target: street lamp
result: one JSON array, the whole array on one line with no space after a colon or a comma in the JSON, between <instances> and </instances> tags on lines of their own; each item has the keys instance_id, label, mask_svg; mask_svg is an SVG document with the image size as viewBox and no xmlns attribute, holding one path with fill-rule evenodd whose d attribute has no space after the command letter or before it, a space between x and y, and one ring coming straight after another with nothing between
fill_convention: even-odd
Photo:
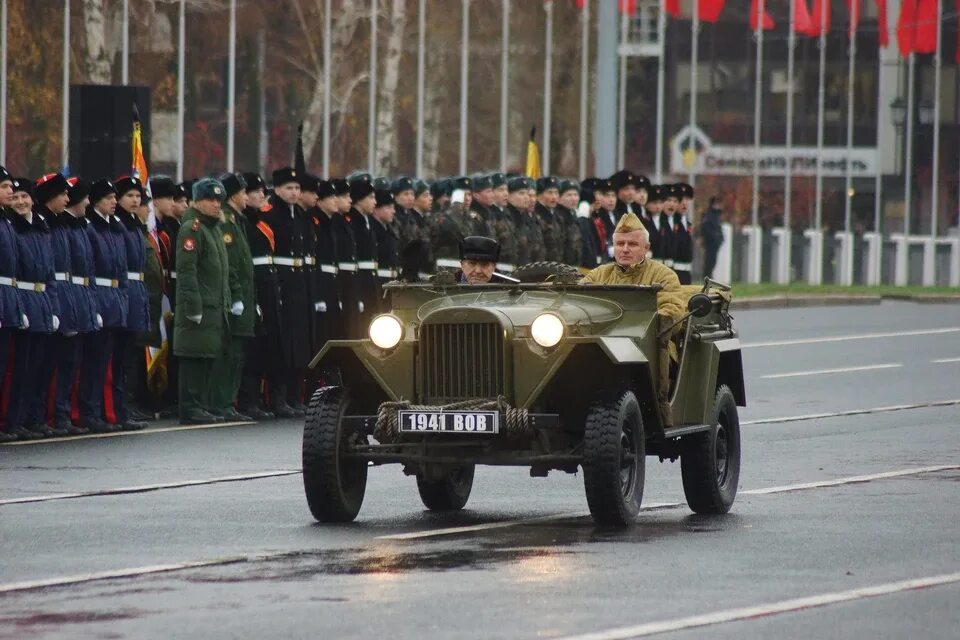
<instances>
[{"instance_id":1,"label":"street lamp","mask_svg":"<svg viewBox=\"0 0 960 640\"><path fill-rule=\"evenodd\" d=\"M922 100L918 106L918 118L920 123L924 125L928 125L932 124L935 116L935 111L933 103L928 100Z\"/></svg>"},{"instance_id":2,"label":"street lamp","mask_svg":"<svg viewBox=\"0 0 960 640\"><path fill-rule=\"evenodd\" d=\"M890 104L891 113L894 126L898 129L902 128L906 121L906 103L901 96L897 96Z\"/></svg>"}]
</instances>

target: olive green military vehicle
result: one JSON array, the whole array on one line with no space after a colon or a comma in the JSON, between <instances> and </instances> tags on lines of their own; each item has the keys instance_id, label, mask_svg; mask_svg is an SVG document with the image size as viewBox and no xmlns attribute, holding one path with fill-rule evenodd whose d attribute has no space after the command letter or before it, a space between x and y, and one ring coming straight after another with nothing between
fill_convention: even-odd
<instances>
[{"instance_id":1,"label":"olive green military vehicle","mask_svg":"<svg viewBox=\"0 0 960 640\"><path fill-rule=\"evenodd\" d=\"M582 468L588 507L597 524L623 526L633 521L641 508L646 456L679 462L688 506L697 513L726 513L736 497L740 466L740 436L737 407L746 405L740 345L729 311L729 287L707 280L703 287L684 287L688 313L672 327L657 319L657 286L581 285L571 278L547 282L469 285L446 282L385 284L393 310L371 320L368 339L329 341L311 362L327 385L313 394L303 433L303 480L309 508L319 522L353 521L361 508L369 469L385 464L400 464L407 475L414 476L423 503L431 510L452 511L465 507L473 485L475 464L527 466L532 476L546 476L552 469L574 474ZM662 403L657 400L662 367L669 367L669 392Z\"/></svg>"}]
</instances>

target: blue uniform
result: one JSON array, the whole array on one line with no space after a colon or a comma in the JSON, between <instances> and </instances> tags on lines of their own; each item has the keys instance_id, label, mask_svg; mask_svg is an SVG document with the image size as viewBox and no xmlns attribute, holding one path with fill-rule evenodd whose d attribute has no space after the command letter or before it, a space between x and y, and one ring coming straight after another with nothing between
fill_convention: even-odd
<instances>
[{"instance_id":1,"label":"blue uniform","mask_svg":"<svg viewBox=\"0 0 960 640\"><path fill-rule=\"evenodd\" d=\"M16 429L45 423L44 391L49 385L49 378L44 375L49 366L47 355L50 339L54 331L54 316L59 314L59 309L50 230L42 215L34 212L31 221L21 215L12 220L17 239L17 288L23 311L29 322L29 330L16 332L14 341L16 354L7 419L8 428Z\"/></svg>"},{"instance_id":2,"label":"blue uniform","mask_svg":"<svg viewBox=\"0 0 960 640\"><path fill-rule=\"evenodd\" d=\"M16 281L18 262L18 246L16 234L11 219L17 215L8 209L0 209L0 393L2 393L2 385L6 377L14 331L21 326L22 310L16 288Z\"/></svg>"},{"instance_id":3,"label":"blue uniform","mask_svg":"<svg viewBox=\"0 0 960 640\"><path fill-rule=\"evenodd\" d=\"M129 332L137 333L150 331L148 295L144 284L143 277L146 259L146 240L139 221L134 214L128 213L118 208L116 217L119 218L125 250L126 278L121 287L126 293L128 308L126 328Z\"/></svg>"}]
</instances>

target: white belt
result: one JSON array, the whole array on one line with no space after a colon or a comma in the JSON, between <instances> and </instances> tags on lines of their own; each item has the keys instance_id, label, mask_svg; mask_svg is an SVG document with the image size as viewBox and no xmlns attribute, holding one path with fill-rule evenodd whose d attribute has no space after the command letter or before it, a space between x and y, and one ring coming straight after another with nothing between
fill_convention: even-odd
<instances>
[{"instance_id":1,"label":"white belt","mask_svg":"<svg viewBox=\"0 0 960 640\"><path fill-rule=\"evenodd\" d=\"M431 274L424 272L418 272L418 278L421 280L429 280L432 276Z\"/></svg>"},{"instance_id":2,"label":"white belt","mask_svg":"<svg viewBox=\"0 0 960 640\"><path fill-rule=\"evenodd\" d=\"M496 270L500 272L512 273L516 269L515 265L510 264L506 264L496 263Z\"/></svg>"},{"instance_id":3,"label":"white belt","mask_svg":"<svg viewBox=\"0 0 960 640\"><path fill-rule=\"evenodd\" d=\"M357 266L359 270L377 270L377 261L358 261Z\"/></svg>"},{"instance_id":4,"label":"white belt","mask_svg":"<svg viewBox=\"0 0 960 640\"><path fill-rule=\"evenodd\" d=\"M378 277L385 278L396 278L397 272L391 269L377 269L376 272Z\"/></svg>"},{"instance_id":5,"label":"white belt","mask_svg":"<svg viewBox=\"0 0 960 640\"><path fill-rule=\"evenodd\" d=\"M672 267L674 266L674 261L671 259L664 259L662 262L665 266Z\"/></svg>"},{"instance_id":6,"label":"white belt","mask_svg":"<svg viewBox=\"0 0 960 640\"><path fill-rule=\"evenodd\" d=\"M259 266L270 265L274 264L274 258L271 256L259 256L257 257L253 257L252 262L254 266Z\"/></svg>"},{"instance_id":7,"label":"white belt","mask_svg":"<svg viewBox=\"0 0 960 640\"><path fill-rule=\"evenodd\" d=\"M674 262L673 265L674 270L688 271L692 271L692 263L686 262Z\"/></svg>"},{"instance_id":8,"label":"white belt","mask_svg":"<svg viewBox=\"0 0 960 640\"><path fill-rule=\"evenodd\" d=\"M81 286L89 286L90 281L89 278L72 276L70 280L73 284Z\"/></svg>"},{"instance_id":9,"label":"white belt","mask_svg":"<svg viewBox=\"0 0 960 640\"><path fill-rule=\"evenodd\" d=\"M15 286L19 289L27 291L32 291L40 293L44 292L46 289L46 285L43 283L37 283L17 281Z\"/></svg>"},{"instance_id":10,"label":"white belt","mask_svg":"<svg viewBox=\"0 0 960 640\"><path fill-rule=\"evenodd\" d=\"M70 279L70 274L63 272L56 272L55 275L55 280L61 282L68 282Z\"/></svg>"},{"instance_id":11,"label":"white belt","mask_svg":"<svg viewBox=\"0 0 960 640\"><path fill-rule=\"evenodd\" d=\"M305 264L310 265L316 265L316 258L311 256L308 256L304 258L304 260Z\"/></svg>"},{"instance_id":12,"label":"white belt","mask_svg":"<svg viewBox=\"0 0 960 640\"><path fill-rule=\"evenodd\" d=\"M175 271L170 271L169 273L169 277L172 279L177 279L177 272Z\"/></svg>"},{"instance_id":13,"label":"white belt","mask_svg":"<svg viewBox=\"0 0 960 640\"><path fill-rule=\"evenodd\" d=\"M460 261L452 259L441 258L436 261L437 267L454 268L460 268Z\"/></svg>"},{"instance_id":14,"label":"white belt","mask_svg":"<svg viewBox=\"0 0 960 640\"><path fill-rule=\"evenodd\" d=\"M338 266L340 271L355 272L358 268L356 263L345 262L341 262Z\"/></svg>"},{"instance_id":15,"label":"white belt","mask_svg":"<svg viewBox=\"0 0 960 640\"><path fill-rule=\"evenodd\" d=\"M298 258L278 257L274 256L273 259L273 263L277 265L295 268L299 268L303 266L303 258Z\"/></svg>"},{"instance_id":16,"label":"white belt","mask_svg":"<svg viewBox=\"0 0 960 640\"><path fill-rule=\"evenodd\" d=\"M129 280L142 282L144 279L144 274L135 272L127 272L127 279Z\"/></svg>"},{"instance_id":17,"label":"white belt","mask_svg":"<svg viewBox=\"0 0 960 640\"><path fill-rule=\"evenodd\" d=\"M103 278L94 278L94 284L101 287L115 288L119 288L119 281L115 279Z\"/></svg>"},{"instance_id":18,"label":"white belt","mask_svg":"<svg viewBox=\"0 0 960 640\"><path fill-rule=\"evenodd\" d=\"M7 286L16 287L16 279L8 277L0 277L0 285Z\"/></svg>"},{"instance_id":19,"label":"white belt","mask_svg":"<svg viewBox=\"0 0 960 640\"><path fill-rule=\"evenodd\" d=\"M328 264L321 264L320 267L321 272L331 274L335 274L339 271L336 265Z\"/></svg>"}]
</instances>

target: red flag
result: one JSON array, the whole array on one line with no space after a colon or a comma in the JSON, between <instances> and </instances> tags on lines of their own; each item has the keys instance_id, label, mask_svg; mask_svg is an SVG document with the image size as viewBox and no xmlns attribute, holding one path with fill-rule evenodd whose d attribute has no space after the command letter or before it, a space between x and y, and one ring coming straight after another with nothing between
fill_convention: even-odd
<instances>
[{"instance_id":1,"label":"red flag","mask_svg":"<svg viewBox=\"0 0 960 640\"><path fill-rule=\"evenodd\" d=\"M861 0L847 0L848 12L849 19L848 24L848 36L851 38L858 28L861 16Z\"/></svg>"},{"instance_id":2,"label":"red flag","mask_svg":"<svg viewBox=\"0 0 960 640\"><path fill-rule=\"evenodd\" d=\"M620 13L625 13L631 16L635 15L636 11L636 0L618 0L618 8ZM678 2L680 0L674 0Z\"/></svg>"},{"instance_id":3,"label":"red flag","mask_svg":"<svg viewBox=\"0 0 960 640\"><path fill-rule=\"evenodd\" d=\"M664 0L663 5L666 12L670 15L675 18L679 18L681 11L680 4L680 0Z\"/></svg>"},{"instance_id":4,"label":"red flag","mask_svg":"<svg viewBox=\"0 0 960 640\"><path fill-rule=\"evenodd\" d=\"M794 31L802 35L813 36L817 35L814 31L813 22L807 6L807 0L797 0L794 4Z\"/></svg>"},{"instance_id":5,"label":"red flag","mask_svg":"<svg viewBox=\"0 0 960 640\"><path fill-rule=\"evenodd\" d=\"M577 9L579 10L583 10L584 9L586 0L575 0L575 4Z\"/></svg>"},{"instance_id":6,"label":"red flag","mask_svg":"<svg viewBox=\"0 0 960 640\"><path fill-rule=\"evenodd\" d=\"M936 52L936 46L939 23L939 0L919 0L917 7L916 23L913 50L917 53L928 54Z\"/></svg>"},{"instance_id":7,"label":"red flag","mask_svg":"<svg viewBox=\"0 0 960 640\"><path fill-rule=\"evenodd\" d=\"M889 43L889 32L887 14L887 0L876 0L877 4L878 25L879 43L880 47L885 48Z\"/></svg>"},{"instance_id":8,"label":"red flag","mask_svg":"<svg viewBox=\"0 0 960 640\"><path fill-rule=\"evenodd\" d=\"M762 13L762 30L771 30L775 28L775 24L771 16L765 11L765 0L751 0L751 6L749 20L751 30L756 31L758 15Z\"/></svg>"},{"instance_id":9,"label":"red flag","mask_svg":"<svg viewBox=\"0 0 960 640\"><path fill-rule=\"evenodd\" d=\"M698 13L700 21L711 23L716 23L725 6L726 0L699 0L698 5Z\"/></svg>"},{"instance_id":10,"label":"red flag","mask_svg":"<svg viewBox=\"0 0 960 640\"><path fill-rule=\"evenodd\" d=\"M914 50L914 43L916 24L917 4L918 0L902 0L900 13L896 29L897 35L898 46L901 56L906 57Z\"/></svg>"},{"instance_id":11,"label":"red flag","mask_svg":"<svg viewBox=\"0 0 960 640\"><path fill-rule=\"evenodd\" d=\"M811 32L809 35L819 37L821 34L830 32L831 22L831 13L830 0L814 0L812 10L810 14L811 20Z\"/></svg>"}]
</instances>

